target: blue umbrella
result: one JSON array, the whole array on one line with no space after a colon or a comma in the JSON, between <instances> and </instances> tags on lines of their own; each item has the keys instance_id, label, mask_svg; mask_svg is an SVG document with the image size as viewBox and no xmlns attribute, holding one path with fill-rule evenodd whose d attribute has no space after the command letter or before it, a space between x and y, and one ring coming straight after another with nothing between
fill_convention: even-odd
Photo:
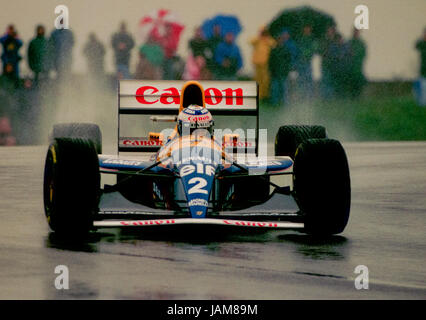
<instances>
[{"instance_id":1,"label":"blue umbrella","mask_svg":"<svg viewBox=\"0 0 426 320\"><path fill-rule=\"evenodd\" d=\"M201 27L204 34L207 39L211 38L213 36L213 32L214 26L219 25L221 28L221 36L224 37L226 33L232 32L235 37L241 32L242 28L240 24L239 20L236 16L228 15L218 15L210 19L204 21Z\"/></svg>"}]
</instances>

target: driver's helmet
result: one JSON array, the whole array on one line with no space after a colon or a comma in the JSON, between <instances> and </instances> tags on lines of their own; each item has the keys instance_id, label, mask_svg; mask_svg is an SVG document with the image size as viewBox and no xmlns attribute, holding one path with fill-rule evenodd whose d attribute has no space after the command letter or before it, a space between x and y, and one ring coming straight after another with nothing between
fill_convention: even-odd
<instances>
[{"instance_id":1,"label":"driver's helmet","mask_svg":"<svg viewBox=\"0 0 426 320\"><path fill-rule=\"evenodd\" d=\"M211 113L204 107L192 104L186 108L181 111L178 116L178 122L177 126L179 135L187 135L192 134L195 130L200 129L206 129L212 136L214 122Z\"/></svg>"}]
</instances>

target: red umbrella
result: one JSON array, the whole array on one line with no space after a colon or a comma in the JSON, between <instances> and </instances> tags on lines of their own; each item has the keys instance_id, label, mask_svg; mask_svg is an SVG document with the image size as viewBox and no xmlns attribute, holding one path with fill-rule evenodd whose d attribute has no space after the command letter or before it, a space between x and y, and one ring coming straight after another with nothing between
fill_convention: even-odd
<instances>
[{"instance_id":1,"label":"red umbrella","mask_svg":"<svg viewBox=\"0 0 426 320\"><path fill-rule=\"evenodd\" d=\"M143 42L147 41L149 37L153 40L161 44L165 50L167 56L167 52L176 50L179 42L181 33L184 29L184 25L180 22L177 16L169 10L165 9L159 9L146 16L141 19L139 24L140 28L141 37Z\"/></svg>"}]
</instances>

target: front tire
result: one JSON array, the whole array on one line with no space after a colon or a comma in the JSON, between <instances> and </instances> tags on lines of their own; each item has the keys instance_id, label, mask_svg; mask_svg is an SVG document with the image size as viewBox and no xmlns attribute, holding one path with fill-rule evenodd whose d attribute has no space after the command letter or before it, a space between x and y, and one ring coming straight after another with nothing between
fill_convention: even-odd
<instances>
[{"instance_id":1,"label":"front tire","mask_svg":"<svg viewBox=\"0 0 426 320\"><path fill-rule=\"evenodd\" d=\"M51 136L51 142L57 138L77 138L91 140L96 148L98 154L102 154L102 136L101 131L98 125L91 123L63 123L54 125Z\"/></svg>"},{"instance_id":2,"label":"front tire","mask_svg":"<svg viewBox=\"0 0 426 320\"><path fill-rule=\"evenodd\" d=\"M325 127L318 125L286 125L280 127L277 133L275 143L275 156L288 156L294 159L295 153L299 145L305 141L312 138L318 139L327 138L327 135Z\"/></svg>"},{"instance_id":3,"label":"front tire","mask_svg":"<svg viewBox=\"0 0 426 320\"><path fill-rule=\"evenodd\" d=\"M305 216L305 232L312 234L323 235L328 235L341 233L346 227L349 217L351 197L350 176L347 158L344 150L339 141L330 139L311 139L302 143L298 148L296 152L294 166L294 192L295 198L302 212Z\"/></svg>"},{"instance_id":4,"label":"front tire","mask_svg":"<svg viewBox=\"0 0 426 320\"><path fill-rule=\"evenodd\" d=\"M64 234L83 235L88 233L93 226L93 215L97 213L100 194L100 177L98 157L94 144L90 140L66 138L57 138L49 147L46 158L45 164L43 194L44 194L44 205L46 217L49 225L52 230L60 234Z\"/></svg>"}]
</instances>

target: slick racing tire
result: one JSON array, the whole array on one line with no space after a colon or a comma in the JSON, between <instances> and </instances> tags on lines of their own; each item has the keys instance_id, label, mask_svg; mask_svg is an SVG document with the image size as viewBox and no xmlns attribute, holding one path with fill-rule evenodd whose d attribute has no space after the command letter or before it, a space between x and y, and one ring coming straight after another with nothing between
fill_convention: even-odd
<instances>
[{"instance_id":1,"label":"slick racing tire","mask_svg":"<svg viewBox=\"0 0 426 320\"><path fill-rule=\"evenodd\" d=\"M78 138L91 140L95 146L97 153L100 154L102 153L102 136L101 131L98 125L90 123L64 123L54 125L52 133L50 138L50 142L57 138Z\"/></svg>"},{"instance_id":2,"label":"slick racing tire","mask_svg":"<svg viewBox=\"0 0 426 320\"><path fill-rule=\"evenodd\" d=\"M294 195L303 215L305 216L305 232L317 235L329 235L341 233L347 225L350 209L351 193L349 167L345 151L339 141L330 139L310 139L300 144L296 152L294 164Z\"/></svg>"},{"instance_id":3,"label":"slick racing tire","mask_svg":"<svg viewBox=\"0 0 426 320\"><path fill-rule=\"evenodd\" d=\"M310 126L308 125L288 125L280 127L277 133L275 141L275 156L290 156L293 160L297 148L301 143L309 139L317 138L319 139L323 138L327 138L327 135L325 127L317 125Z\"/></svg>"},{"instance_id":4,"label":"slick racing tire","mask_svg":"<svg viewBox=\"0 0 426 320\"><path fill-rule=\"evenodd\" d=\"M43 194L45 212L48 223L51 229L59 234L76 235L84 235L88 233L93 225L93 214L97 213L100 194L100 175L98 157L94 144L91 140L71 138L57 138L49 147L46 158L45 164Z\"/></svg>"}]
</instances>

